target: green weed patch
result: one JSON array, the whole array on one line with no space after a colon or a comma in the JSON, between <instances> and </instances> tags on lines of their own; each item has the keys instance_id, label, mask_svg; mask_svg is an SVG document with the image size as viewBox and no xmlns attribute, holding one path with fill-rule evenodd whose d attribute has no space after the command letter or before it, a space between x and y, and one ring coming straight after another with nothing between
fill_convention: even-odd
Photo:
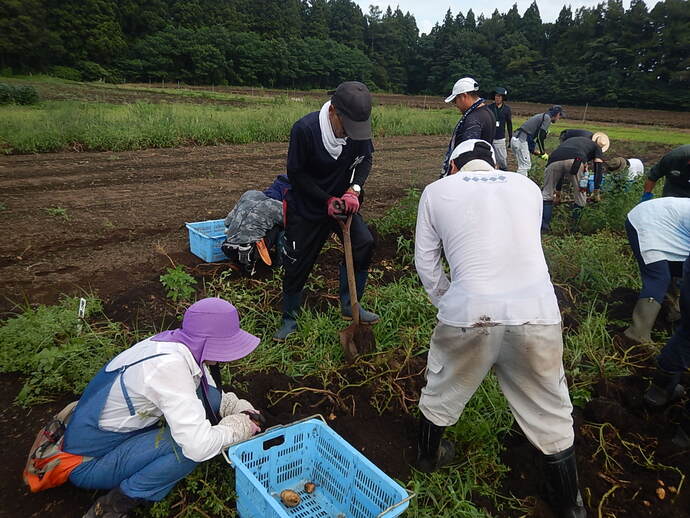
<instances>
[{"instance_id":1,"label":"green weed patch","mask_svg":"<svg viewBox=\"0 0 690 518\"><path fill-rule=\"evenodd\" d=\"M101 302L93 298L87 298L85 318L78 317L79 298L66 298L57 306L40 306L35 309L28 309L20 315L5 322L0 329L0 372L21 374L26 380L17 398L18 403L25 406L47 401L66 392L78 395L102 366L131 343L128 334L119 324L108 321L102 312Z\"/></svg>"}]
</instances>

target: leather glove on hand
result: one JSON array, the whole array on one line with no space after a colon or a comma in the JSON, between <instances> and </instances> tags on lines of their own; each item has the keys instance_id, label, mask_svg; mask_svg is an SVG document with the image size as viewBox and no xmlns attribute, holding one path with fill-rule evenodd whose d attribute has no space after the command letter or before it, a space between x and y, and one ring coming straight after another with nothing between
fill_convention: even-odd
<instances>
[{"instance_id":1,"label":"leather glove on hand","mask_svg":"<svg viewBox=\"0 0 690 518\"><path fill-rule=\"evenodd\" d=\"M341 198L345 205L345 211L344 209L345 214L350 215L358 212L360 205L358 197L354 193L350 192L346 192Z\"/></svg>"},{"instance_id":2,"label":"leather glove on hand","mask_svg":"<svg viewBox=\"0 0 690 518\"><path fill-rule=\"evenodd\" d=\"M591 201L595 203L597 203L601 201L601 197L599 189L594 189L591 195Z\"/></svg>"},{"instance_id":3,"label":"leather glove on hand","mask_svg":"<svg viewBox=\"0 0 690 518\"><path fill-rule=\"evenodd\" d=\"M329 217L336 218L344 213L345 206L345 202L340 198L336 197L332 197L328 199L327 206L327 212Z\"/></svg>"},{"instance_id":4,"label":"leather glove on hand","mask_svg":"<svg viewBox=\"0 0 690 518\"><path fill-rule=\"evenodd\" d=\"M223 392L219 412L221 418L234 414L241 413L248 410L255 411L253 405L247 401L239 398L233 393L229 392L230 393Z\"/></svg>"},{"instance_id":5,"label":"leather glove on hand","mask_svg":"<svg viewBox=\"0 0 690 518\"><path fill-rule=\"evenodd\" d=\"M221 427L225 433L226 441L225 439L224 447L228 446L235 443L246 440L262 430L253 422L247 414L235 414L225 417L218 423L217 427Z\"/></svg>"},{"instance_id":6,"label":"leather glove on hand","mask_svg":"<svg viewBox=\"0 0 690 518\"><path fill-rule=\"evenodd\" d=\"M651 192L644 192L640 199L640 203L646 201L651 200L654 196L655 195Z\"/></svg>"},{"instance_id":7,"label":"leather glove on hand","mask_svg":"<svg viewBox=\"0 0 690 518\"><path fill-rule=\"evenodd\" d=\"M554 194L553 200L553 204L556 205L561 203L561 191L555 191Z\"/></svg>"}]
</instances>

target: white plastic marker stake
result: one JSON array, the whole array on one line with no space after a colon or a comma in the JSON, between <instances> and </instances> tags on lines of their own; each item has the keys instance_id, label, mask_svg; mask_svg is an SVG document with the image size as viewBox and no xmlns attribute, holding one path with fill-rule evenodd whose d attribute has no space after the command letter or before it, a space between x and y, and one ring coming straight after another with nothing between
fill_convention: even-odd
<instances>
[{"instance_id":1,"label":"white plastic marker stake","mask_svg":"<svg viewBox=\"0 0 690 518\"><path fill-rule=\"evenodd\" d=\"M85 315L86 303L86 299L82 297L79 302L78 314L79 322L77 328L79 334L82 330L82 326Z\"/></svg>"}]
</instances>

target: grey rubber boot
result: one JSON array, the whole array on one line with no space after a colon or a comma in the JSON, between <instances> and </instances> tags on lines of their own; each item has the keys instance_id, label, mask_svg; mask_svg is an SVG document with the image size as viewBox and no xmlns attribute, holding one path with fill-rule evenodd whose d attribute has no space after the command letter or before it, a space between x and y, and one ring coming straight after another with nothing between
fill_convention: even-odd
<instances>
[{"instance_id":1,"label":"grey rubber boot","mask_svg":"<svg viewBox=\"0 0 690 518\"><path fill-rule=\"evenodd\" d=\"M302 300L302 292L294 294L283 293L283 318L281 327L276 332L273 337L273 341L281 342L285 341L288 336L297 330L297 318Z\"/></svg>"},{"instance_id":2,"label":"grey rubber boot","mask_svg":"<svg viewBox=\"0 0 690 518\"><path fill-rule=\"evenodd\" d=\"M455 449L451 442L441 438L446 428L432 424L422 413L420 420L418 439L418 451L417 460L415 467L420 471L427 473L431 473L452 462L455 457Z\"/></svg>"},{"instance_id":3,"label":"grey rubber boot","mask_svg":"<svg viewBox=\"0 0 690 518\"><path fill-rule=\"evenodd\" d=\"M355 271L355 281L358 300L360 303L360 323L365 324L374 324L380 320L379 315L363 309L361 305L361 299L363 295L368 275L368 271ZM347 277L347 273L345 265L341 264L339 270L339 279L340 283L339 294L342 317L346 320L352 320L352 310Z\"/></svg>"},{"instance_id":4,"label":"grey rubber boot","mask_svg":"<svg viewBox=\"0 0 690 518\"><path fill-rule=\"evenodd\" d=\"M681 372L671 372L663 369L657 365L657 369L652 378L652 384L646 392L643 397L645 404L653 408L660 408L680 399L684 396L685 390L683 386L679 384L681 377Z\"/></svg>"},{"instance_id":5,"label":"grey rubber boot","mask_svg":"<svg viewBox=\"0 0 690 518\"><path fill-rule=\"evenodd\" d=\"M654 325L657 316L662 306L653 298L640 298L637 302L634 308L632 316L632 324L624 331L624 335L629 339L639 344L651 342L651 331Z\"/></svg>"},{"instance_id":6,"label":"grey rubber boot","mask_svg":"<svg viewBox=\"0 0 690 518\"><path fill-rule=\"evenodd\" d=\"M113 489L107 494L97 499L96 501L82 518L127 518L131 515L129 513L138 505L143 502L143 500L130 497L126 495L118 487Z\"/></svg>"},{"instance_id":7,"label":"grey rubber boot","mask_svg":"<svg viewBox=\"0 0 690 518\"><path fill-rule=\"evenodd\" d=\"M586 518L587 514L580 494L574 446L561 452L550 455L542 455L544 470L544 479L546 483L547 497L548 501L558 518Z\"/></svg>"}]
</instances>

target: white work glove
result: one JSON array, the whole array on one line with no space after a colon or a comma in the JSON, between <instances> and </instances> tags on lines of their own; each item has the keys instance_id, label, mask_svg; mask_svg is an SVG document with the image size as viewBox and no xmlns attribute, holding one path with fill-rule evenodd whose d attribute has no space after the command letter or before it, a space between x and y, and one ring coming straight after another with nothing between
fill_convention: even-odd
<instances>
[{"instance_id":1,"label":"white work glove","mask_svg":"<svg viewBox=\"0 0 690 518\"><path fill-rule=\"evenodd\" d=\"M247 411L257 412L252 405L248 401L238 398L234 393L228 392L223 392L219 412L221 418L234 414L238 414Z\"/></svg>"},{"instance_id":2,"label":"white work glove","mask_svg":"<svg viewBox=\"0 0 690 518\"><path fill-rule=\"evenodd\" d=\"M216 426L222 428L225 435L224 448L238 442L246 440L262 430L245 414L234 414L223 418Z\"/></svg>"}]
</instances>

